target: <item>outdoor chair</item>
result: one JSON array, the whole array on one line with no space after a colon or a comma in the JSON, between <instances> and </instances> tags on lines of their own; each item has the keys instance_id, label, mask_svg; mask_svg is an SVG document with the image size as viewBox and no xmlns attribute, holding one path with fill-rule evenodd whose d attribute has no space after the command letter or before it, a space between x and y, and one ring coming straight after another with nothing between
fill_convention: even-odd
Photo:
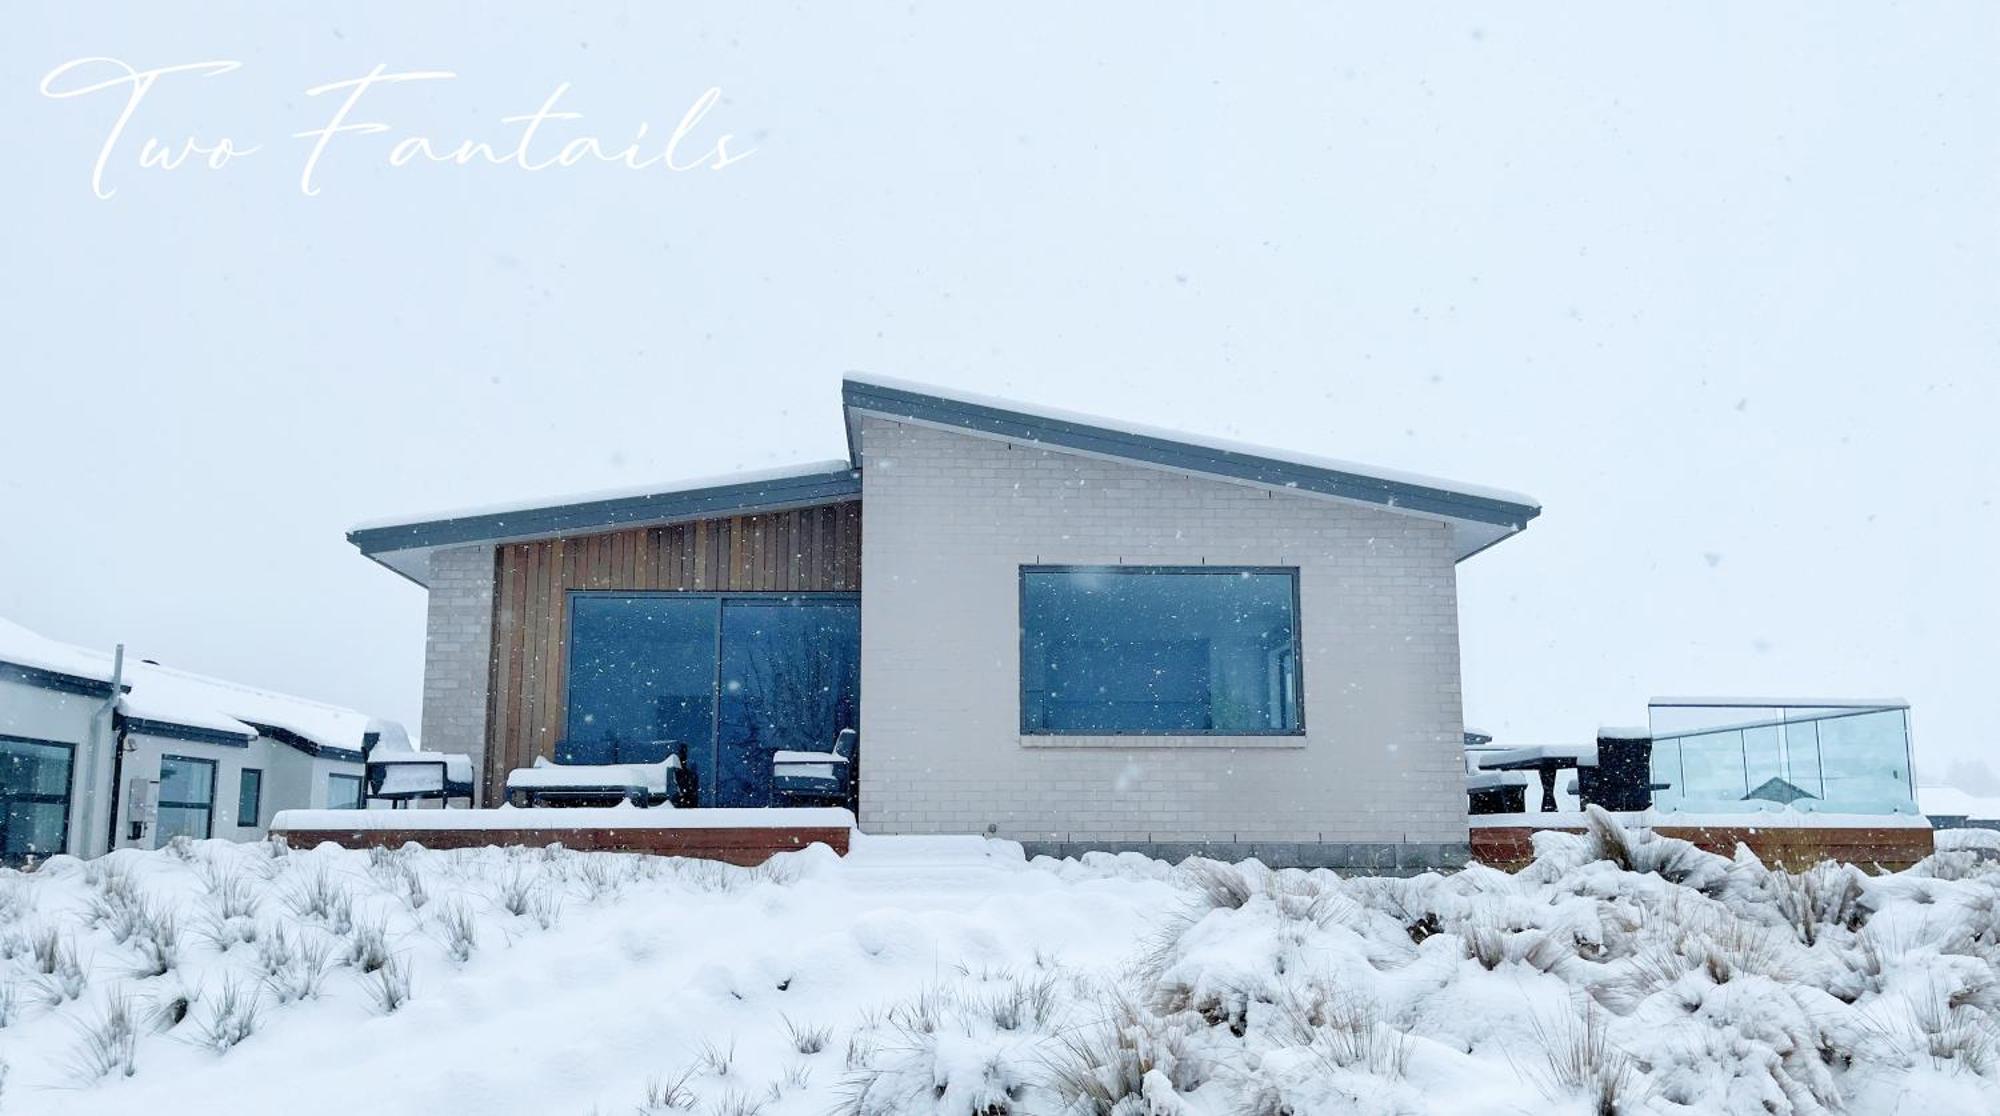
<instances>
[{"instance_id":1,"label":"outdoor chair","mask_svg":"<svg viewBox=\"0 0 2000 1116\"><path fill-rule=\"evenodd\" d=\"M435 800L448 807L452 799L464 799L468 808L474 804L473 765L469 754L419 751L413 748L403 730L385 723L375 723L363 737L364 789L363 808L369 799L390 801L392 809L404 809L413 801Z\"/></svg>"},{"instance_id":2,"label":"outdoor chair","mask_svg":"<svg viewBox=\"0 0 2000 1116\"><path fill-rule=\"evenodd\" d=\"M851 766L859 735L852 727L839 730L830 749L824 752L783 750L772 753L772 785L775 796L792 803L806 802L844 805L849 795Z\"/></svg>"},{"instance_id":3,"label":"outdoor chair","mask_svg":"<svg viewBox=\"0 0 2000 1116\"><path fill-rule=\"evenodd\" d=\"M1671 784L1652 784L1650 762L1652 747L1651 740L1599 737L1595 765L1580 765L1577 769L1576 792L1581 804L1598 806L1606 810L1630 812L1646 810L1652 806L1654 792L1667 789Z\"/></svg>"}]
</instances>

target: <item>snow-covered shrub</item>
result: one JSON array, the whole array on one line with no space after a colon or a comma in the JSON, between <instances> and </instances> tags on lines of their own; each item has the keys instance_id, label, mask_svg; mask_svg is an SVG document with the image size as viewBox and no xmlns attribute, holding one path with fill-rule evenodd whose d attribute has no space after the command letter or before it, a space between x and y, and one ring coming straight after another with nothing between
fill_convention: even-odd
<instances>
[{"instance_id":1,"label":"snow-covered shrub","mask_svg":"<svg viewBox=\"0 0 2000 1116\"><path fill-rule=\"evenodd\" d=\"M410 1000L412 992L412 979L408 963L395 956L388 956L380 967L364 978L364 986L378 1009L384 1014L392 1014Z\"/></svg>"},{"instance_id":2,"label":"snow-covered shrub","mask_svg":"<svg viewBox=\"0 0 2000 1116\"><path fill-rule=\"evenodd\" d=\"M1631 1057L1608 1040L1604 1015L1594 1002L1585 1000L1579 1012L1565 1013L1552 1022L1535 1021L1535 1034L1543 1049L1545 1073L1539 1078L1551 1100L1561 1101L1576 1096L1585 1097L1594 1116L1615 1116L1627 1110L1624 1103L1633 1090L1634 1066Z\"/></svg>"},{"instance_id":3,"label":"snow-covered shrub","mask_svg":"<svg viewBox=\"0 0 2000 1116\"><path fill-rule=\"evenodd\" d=\"M1765 880L1771 904L1790 926L1803 944L1813 946L1823 928L1837 928L1851 932L1860 929L1867 919L1864 878L1854 866L1824 860L1803 872L1772 871Z\"/></svg>"},{"instance_id":4,"label":"snow-covered shrub","mask_svg":"<svg viewBox=\"0 0 2000 1116\"><path fill-rule=\"evenodd\" d=\"M462 902L454 899L446 901L437 908L437 922L444 934L447 952L452 959L461 963L469 961L477 946L477 920L470 908Z\"/></svg>"},{"instance_id":5,"label":"snow-covered shrub","mask_svg":"<svg viewBox=\"0 0 2000 1116\"><path fill-rule=\"evenodd\" d=\"M687 1085L695 1070L690 1068L673 1078L654 1076L647 1081L645 1102L640 1109L646 1116L694 1108L700 1099Z\"/></svg>"},{"instance_id":6,"label":"snow-covered shrub","mask_svg":"<svg viewBox=\"0 0 2000 1116\"><path fill-rule=\"evenodd\" d=\"M516 917L527 915L535 897L544 888L539 879L517 868L499 886L496 892L496 900L501 909Z\"/></svg>"},{"instance_id":7,"label":"snow-covered shrub","mask_svg":"<svg viewBox=\"0 0 2000 1116\"><path fill-rule=\"evenodd\" d=\"M141 906L147 912L140 931L134 934L133 943L140 960L133 973L134 977L145 978L161 976L171 972L180 961L180 938L177 918L170 912L155 912Z\"/></svg>"},{"instance_id":8,"label":"snow-covered shrub","mask_svg":"<svg viewBox=\"0 0 2000 1116\"><path fill-rule=\"evenodd\" d=\"M832 1034L832 1027L823 1025L802 1025L781 1014L781 1019L787 1032L792 1048L800 1055L814 1055L824 1050Z\"/></svg>"},{"instance_id":9,"label":"snow-covered shrub","mask_svg":"<svg viewBox=\"0 0 2000 1116\"><path fill-rule=\"evenodd\" d=\"M136 1073L136 1050L138 1034L133 1018L131 997L121 989L108 994L101 1010L95 1017L79 1023L80 1040L72 1060L73 1073L86 1084L114 1074L130 1077Z\"/></svg>"},{"instance_id":10,"label":"snow-covered shrub","mask_svg":"<svg viewBox=\"0 0 2000 1116\"><path fill-rule=\"evenodd\" d=\"M385 920L371 923L362 923L355 925L343 958L344 962L364 975L374 973L388 963L390 956L387 941L387 929Z\"/></svg>"},{"instance_id":11,"label":"snow-covered shrub","mask_svg":"<svg viewBox=\"0 0 2000 1116\"><path fill-rule=\"evenodd\" d=\"M225 979L216 995L201 998L203 1011L197 1028L201 1044L218 1053L223 1053L249 1037L257 1029L260 1008L256 986Z\"/></svg>"},{"instance_id":12,"label":"snow-covered shrub","mask_svg":"<svg viewBox=\"0 0 2000 1116\"><path fill-rule=\"evenodd\" d=\"M1208 1077L1208 1069L1196 1049L1195 1036L1201 1024L1183 1017L1163 1018L1113 993L1108 1017L1101 1024L1059 1034L1057 1051L1048 1059L1045 1074L1047 1088L1069 1111L1104 1116L1125 1116L1127 1112L1172 1111L1171 1098L1197 1090Z\"/></svg>"},{"instance_id":13,"label":"snow-covered shrub","mask_svg":"<svg viewBox=\"0 0 2000 1116\"><path fill-rule=\"evenodd\" d=\"M287 905L299 918L316 920L336 934L346 934L352 929L353 895L349 885L334 878L328 868L322 864L314 869L291 889L286 898Z\"/></svg>"}]
</instances>

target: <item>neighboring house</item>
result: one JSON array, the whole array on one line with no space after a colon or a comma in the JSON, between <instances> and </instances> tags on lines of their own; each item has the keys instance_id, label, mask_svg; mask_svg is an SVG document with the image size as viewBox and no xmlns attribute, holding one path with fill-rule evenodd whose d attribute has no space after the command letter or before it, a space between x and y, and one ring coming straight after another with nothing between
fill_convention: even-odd
<instances>
[{"instance_id":1,"label":"neighboring house","mask_svg":"<svg viewBox=\"0 0 2000 1116\"><path fill-rule=\"evenodd\" d=\"M359 806L366 735L395 730L358 712L167 668L154 663L66 645L0 620L0 862L11 864L60 852L90 857L113 847L158 847L176 835L261 840L275 811L286 808Z\"/></svg>"},{"instance_id":2,"label":"neighboring house","mask_svg":"<svg viewBox=\"0 0 2000 1116\"><path fill-rule=\"evenodd\" d=\"M784 801L771 778L771 752L826 749L839 729L858 726L858 820L865 832L992 833L1055 853L1092 848L1258 855L1271 862L1377 867L1460 863L1468 850L1455 564L1523 529L1540 509L1527 497L886 382L844 383L847 460L630 493L366 525L348 536L363 553L430 591L423 736L429 746L483 756L483 801L493 803L507 771L535 760L651 759L666 739L686 746L703 806L768 806Z\"/></svg>"}]
</instances>

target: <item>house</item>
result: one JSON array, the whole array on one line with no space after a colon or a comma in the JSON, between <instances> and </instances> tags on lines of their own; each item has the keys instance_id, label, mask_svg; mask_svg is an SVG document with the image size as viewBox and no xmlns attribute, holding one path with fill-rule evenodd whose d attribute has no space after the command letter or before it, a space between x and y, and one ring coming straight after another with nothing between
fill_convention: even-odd
<instances>
[{"instance_id":1,"label":"house","mask_svg":"<svg viewBox=\"0 0 2000 1116\"><path fill-rule=\"evenodd\" d=\"M370 734L401 733L400 728L358 712L182 671L144 660L67 645L0 619L0 863L13 864L62 852L91 857L112 848L161 846L175 836L262 840L276 811L296 807L358 807L361 803L362 750Z\"/></svg>"},{"instance_id":2,"label":"house","mask_svg":"<svg viewBox=\"0 0 2000 1116\"><path fill-rule=\"evenodd\" d=\"M422 737L432 746L481 756L482 802L494 805L507 773L545 756L563 763L658 759L665 748L686 748L704 807L778 805L773 752L826 750L841 729L858 728L852 800L867 833L986 833L1022 841L1032 853L1108 849L1260 856L1270 862L1404 868L1462 862L1468 851L1455 564L1521 531L1540 509L1520 495L1132 426L893 381L850 378L843 384L846 460L607 495L368 524L348 535L360 552L429 591Z\"/></svg>"}]
</instances>

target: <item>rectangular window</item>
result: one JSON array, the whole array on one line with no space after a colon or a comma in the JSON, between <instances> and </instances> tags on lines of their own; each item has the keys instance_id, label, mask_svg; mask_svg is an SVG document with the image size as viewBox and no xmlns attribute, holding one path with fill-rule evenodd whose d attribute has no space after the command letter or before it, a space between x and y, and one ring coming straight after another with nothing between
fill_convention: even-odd
<instances>
[{"instance_id":1,"label":"rectangular window","mask_svg":"<svg viewBox=\"0 0 2000 1116\"><path fill-rule=\"evenodd\" d=\"M1229 567L1028 567L1021 570L1021 729L1025 735L1275 735L1302 733L1297 570Z\"/></svg>"},{"instance_id":2,"label":"rectangular window","mask_svg":"<svg viewBox=\"0 0 2000 1116\"><path fill-rule=\"evenodd\" d=\"M31 858L40 859L65 851L68 832L73 745L0 735L0 865L16 866Z\"/></svg>"},{"instance_id":3,"label":"rectangular window","mask_svg":"<svg viewBox=\"0 0 2000 1116\"><path fill-rule=\"evenodd\" d=\"M260 825L262 772L257 769L243 768L240 775L236 820L238 826L244 828L254 828Z\"/></svg>"},{"instance_id":4,"label":"rectangular window","mask_svg":"<svg viewBox=\"0 0 2000 1116\"><path fill-rule=\"evenodd\" d=\"M156 845L163 845L177 835L204 840L211 836L216 770L215 761L166 754L161 760Z\"/></svg>"},{"instance_id":5,"label":"rectangular window","mask_svg":"<svg viewBox=\"0 0 2000 1116\"><path fill-rule=\"evenodd\" d=\"M362 807L362 778L356 775L330 774L328 780L327 809L358 809Z\"/></svg>"}]
</instances>

